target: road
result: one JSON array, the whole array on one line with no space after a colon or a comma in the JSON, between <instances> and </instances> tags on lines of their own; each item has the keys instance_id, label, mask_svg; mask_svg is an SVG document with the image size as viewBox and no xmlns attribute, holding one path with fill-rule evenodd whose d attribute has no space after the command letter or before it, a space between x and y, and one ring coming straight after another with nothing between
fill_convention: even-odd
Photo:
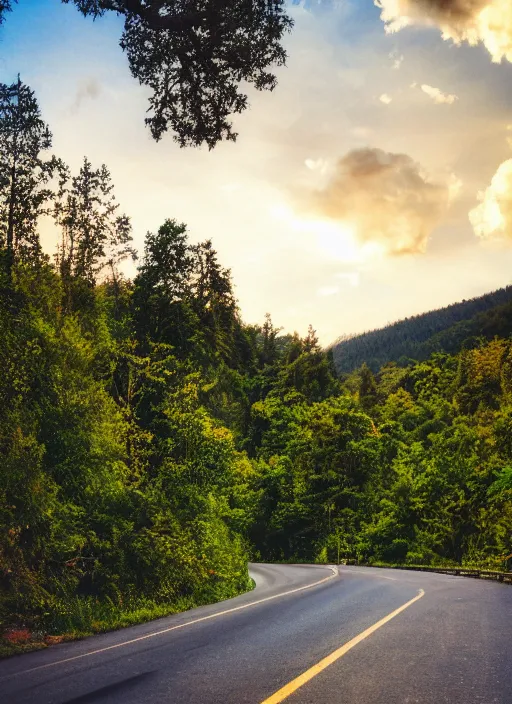
<instances>
[{"instance_id":1,"label":"road","mask_svg":"<svg viewBox=\"0 0 512 704\"><path fill-rule=\"evenodd\" d=\"M343 704L512 704L512 587L460 577L406 571L350 567L254 565L250 568L257 585L255 590L231 600L138 626L0 661L0 701L5 704L278 704L308 704L328 702Z\"/></svg>"}]
</instances>

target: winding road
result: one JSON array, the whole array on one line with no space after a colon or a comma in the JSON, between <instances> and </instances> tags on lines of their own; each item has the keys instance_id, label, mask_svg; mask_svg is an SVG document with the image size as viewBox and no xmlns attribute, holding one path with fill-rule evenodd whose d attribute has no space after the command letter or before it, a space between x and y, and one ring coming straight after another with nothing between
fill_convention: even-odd
<instances>
[{"instance_id":1,"label":"winding road","mask_svg":"<svg viewBox=\"0 0 512 704\"><path fill-rule=\"evenodd\" d=\"M257 586L253 591L233 599L138 626L0 661L0 701L4 704L277 704L314 704L326 702L344 704L512 704L512 588L505 585L440 574L368 568L254 564L250 569Z\"/></svg>"}]
</instances>

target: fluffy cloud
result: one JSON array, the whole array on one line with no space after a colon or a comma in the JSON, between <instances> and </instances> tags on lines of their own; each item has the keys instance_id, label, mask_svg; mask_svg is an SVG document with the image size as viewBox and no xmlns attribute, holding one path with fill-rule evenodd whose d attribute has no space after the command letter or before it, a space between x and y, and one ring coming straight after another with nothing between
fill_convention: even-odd
<instances>
[{"instance_id":1,"label":"fluffy cloud","mask_svg":"<svg viewBox=\"0 0 512 704\"><path fill-rule=\"evenodd\" d=\"M392 97L385 93L383 93L379 98L380 102L387 105L391 103L392 101Z\"/></svg>"},{"instance_id":2,"label":"fluffy cloud","mask_svg":"<svg viewBox=\"0 0 512 704\"><path fill-rule=\"evenodd\" d=\"M469 213L470 220L476 235L484 239L507 236L512 239L512 158L501 164L494 176L489 187L485 191L478 194L480 204Z\"/></svg>"},{"instance_id":3,"label":"fluffy cloud","mask_svg":"<svg viewBox=\"0 0 512 704\"><path fill-rule=\"evenodd\" d=\"M385 23L387 32L392 33L411 25L435 26L440 29L444 39L450 39L459 44L464 41L472 45L482 42L492 56L493 61L499 62L504 58L512 62L512 3L508 0L375 0L375 4L382 9L381 18Z\"/></svg>"},{"instance_id":4,"label":"fluffy cloud","mask_svg":"<svg viewBox=\"0 0 512 704\"><path fill-rule=\"evenodd\" d=\"M452 104L459 98L453 94L448 94L443 92L439 89L435 87L431 86L427 84L422 84L420 89L436 102L434 103L441 104Z\"/></svg>"},{"instance_id":5,"label":"fluffy cloud","mask_svg":"<svg viewBox=\"0 0 512 704\"><path fill-rule=\"evenodd\" d=\"M312 196L308 206L318 216L335 220L353 228L355 236L361 244L370 243L391 254L419 253L425 251L429 235L440 219L450 199L449 184L433 183L423 174L420 166L407 155L390 153L374 148L365 148L351 151L339 160L333 173L325 188Z\"/></svg>"}]
</instances>

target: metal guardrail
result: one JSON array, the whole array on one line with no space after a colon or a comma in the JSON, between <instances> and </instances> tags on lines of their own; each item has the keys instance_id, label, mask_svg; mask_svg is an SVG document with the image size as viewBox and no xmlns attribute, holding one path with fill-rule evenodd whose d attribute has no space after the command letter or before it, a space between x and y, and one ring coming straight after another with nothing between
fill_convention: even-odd
<instances>
[{"instance_id":1,"label":"metal guardrail","mask_svg":"<svg viewBox=\"0 0 512 704\"><path fill-rule=\"evenodd\" d=\"M399 566L373 565L359 563L354 560L347 560L346 565L356 565L366 567L372 567L388 569L398 569L429 572L459 576L478 578L498 581L504 583L512 584L512 572L503 572L479 569L471 569L462 567L442 568L423 566L411 566L407 565Z\"/></svg>"}]
</instances>

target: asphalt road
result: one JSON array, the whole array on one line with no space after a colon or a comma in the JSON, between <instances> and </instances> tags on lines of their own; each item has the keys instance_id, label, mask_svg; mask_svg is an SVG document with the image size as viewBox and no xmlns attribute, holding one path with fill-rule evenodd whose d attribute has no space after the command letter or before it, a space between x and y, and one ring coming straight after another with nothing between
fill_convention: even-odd
<instances>
[{"instance_id":1,"label":"asphalt road","mask_svg":"<svg viewBox=\"0 0 512 704\"><path fill-rule=\"evenodd\" d=\"M0 661L0 703L7 704L258 704L285 701L290 704L323 703L360 704L512 704L512 586L438 574L405 571L348 567L332 568L316 566L253 565L251 571L258 585L254 591L223 603L200 608L143 625Z\"/></svg>"}]
</instances>

